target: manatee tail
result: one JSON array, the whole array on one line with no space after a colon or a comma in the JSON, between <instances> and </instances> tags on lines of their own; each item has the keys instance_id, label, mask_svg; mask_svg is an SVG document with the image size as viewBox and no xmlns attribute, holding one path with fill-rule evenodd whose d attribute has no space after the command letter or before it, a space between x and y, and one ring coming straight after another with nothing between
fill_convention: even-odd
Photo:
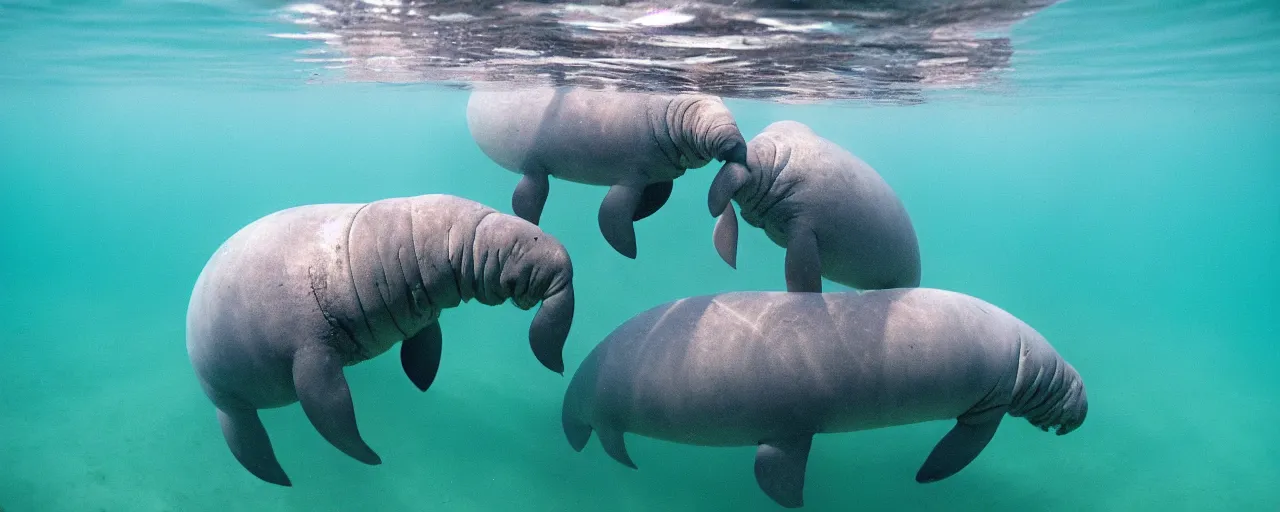
<instances>
[{"instance_id":1,"label":"manatee tail","mask_svg":"<svg viewBox=\"0 0 1280 512\"><path fill-rule=\"evenodd\" d=\"M577 418L571 413L567 403L562 410L562 425L566 438L573 449L577 452L581 452L589 440L592 432L591 426Z\"/></svg>"},{"instance_id":2,"label":"manatee tail","mask_svg":"<svg viewBox=\"0 0 1280 512\"><path fill-rule=\"evenodd\" d=\"M266 482L287 487L291 486L291 482L276 458L268 435L256 410L248 409L226 410L219 408L216 413L227 444L236 460L253 475Z\"/></svg>"},{"instance_id":3,"label":"manatee tail","mask_svg":"<svg viewBox=\"0 0 1280 512\"><path fill-rule=\"evenodd\" d=\"M583 410L584 405L583 385L587 378L582 372L583 366L580 366L577 374L574 375L566 389L562 403L562 427L567 440L575 452L581 452L589 440L593 430L591 426L581 418L579 412ZM584 365L591 364L590 355Z\"/></svg>"}]
</instances>

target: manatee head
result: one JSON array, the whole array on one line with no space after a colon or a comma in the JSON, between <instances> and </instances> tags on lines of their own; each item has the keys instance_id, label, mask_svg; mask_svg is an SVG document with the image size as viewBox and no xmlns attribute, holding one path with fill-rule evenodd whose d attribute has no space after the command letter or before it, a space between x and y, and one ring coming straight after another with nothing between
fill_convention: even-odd
<instances>
[{"instance_id":1,"label":"manatee head","mask_svg":"<svg viewBox=\"0 0 1280 512\"><path fill-rule=\"evenodd\" d=\"M1064 435L1078 429L1086 419L1088 408L1086 390L1082 379L1078 372L1058 354L1038 332L1024 324L1019 327L1020 347L1020 357L1013 399L1010 408L1010 415L1025 418L1033 425L1044 431L1055 430L1057 435Z\"/></svg>"},{"instance_id":2,"label":"manatee head","mask_svg":"<svg viewBox=\"0 0 1280 512\"><path fill-rule=\"evenodd\" d=\"M529 329L529 341L535 356L547 368L558 373L564 373L562 351L572 323L575 306L572 263L566 249L558 240L535 225L516 216L499 214L494 222L482 224L483 237L489 239L492 255L499 263L498 284L500 297L511 298L512 303L524 311L541 303Z\"/></svg>"},{"instance_id":3,"label":"manatee head","mask_svg":"<svg viewBox=\"0 0 1280 512\"><path fill-rule=\"evenodd\" d=\"M667 113L667 124L670 136L677 146L680 166L687 169L701 168L713 159L729 162L746 163L746 142L731 112L720 97L705 95L680 95L673 99Z\"/></svg>"}]
</instances>

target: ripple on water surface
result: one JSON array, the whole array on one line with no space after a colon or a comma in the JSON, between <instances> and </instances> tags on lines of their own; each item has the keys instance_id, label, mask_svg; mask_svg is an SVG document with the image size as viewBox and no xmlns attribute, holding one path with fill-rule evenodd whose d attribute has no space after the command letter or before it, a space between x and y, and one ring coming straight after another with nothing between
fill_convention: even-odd
<instances>
[{"instance_id":1,"label":"ripple on water surface","mask_svg":"<svg viewBox=\"0 0 1280 512\"><path fill-rule=\"evenodd\" d=\"M913 103L952 93L1098 96L1100 91L1127 94L1245 91L1276 92L1280 60L1280 8L1269 0L1190 2L1071 0L933 0L877 1L827 0L584 1L580 2L465 0L204 0L193 2L17 2L0 4L0 82L140 82L263 85L342 82L438 83L462 86L475 83L575 85L655 92L694 92L786 102L849 100Z\"/></svg>"}]
</instances>

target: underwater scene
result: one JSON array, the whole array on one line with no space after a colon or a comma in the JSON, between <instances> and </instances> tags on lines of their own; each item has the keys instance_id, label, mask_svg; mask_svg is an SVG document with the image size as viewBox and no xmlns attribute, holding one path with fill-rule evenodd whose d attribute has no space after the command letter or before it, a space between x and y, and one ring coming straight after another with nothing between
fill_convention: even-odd
<instances>
[{"instance_id":1,"label":"underwater scene","mask_svg":"<svg viewBox=\"0 0 1280 512\"><path fill-rule=\"evenodd\" d=\"M1280 511L1280 270L1280 4L1271 0L581 0L0 0L0 512L305 511Z\"/></svg>"}]
</instances>

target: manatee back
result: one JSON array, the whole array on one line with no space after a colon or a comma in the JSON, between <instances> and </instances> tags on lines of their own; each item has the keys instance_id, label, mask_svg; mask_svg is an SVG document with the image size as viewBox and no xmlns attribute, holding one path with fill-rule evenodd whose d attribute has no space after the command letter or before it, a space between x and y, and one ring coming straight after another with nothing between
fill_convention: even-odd
<instances>
[{"instance_id":1,"label":"manatee back","mask_svg":"<svg viewBox=\"0 0 1280 512\"><path fill-rule=\"evenodd\" d=\"M518 172L544 172L564 180L595 185L614 185L624 176L637 173L672 178L681 174L684 169L677 169L668 153L675 154L675 147L663 149L658 144L672 145L666 132L665 123L667 96L603 91L572 87L545 88L472 93L468 106L468 123L473 137L484 153L505 168Z\"/></svg>"},{"instance_id":2,"label":"manatee back","mask_svg":"<svg viewBox=\"0 0 1280 512\"><path fill-rule=\"evenodd\" d=\"M827 209L846 207L859 208L848 212L863 215L880 212L887 217L898 217L906 213L896 194L880 174L864 161L836 143L819 135L806 125L792 121L780 121L770 125L752 140L759 166L775 168L778 175L774 190L779 192L786 190L805 205Z\"/></svg>"},{"instance_id":3,"label":"manatee back","mask_svg":"<svg viewBox=\"0 0 1280 512\"><path fill-rule=\"evenodd\" d=\"M553 88L532 88L516 90L476 90L470 94L467 109L467 124L473 139L484 154L502 167L514 172L521 172L528 167L530 156L534 154L541 121L547 108L556 94Z\"/></svg>"},{"instance_id":4,"label":"manatee back","mask_svg":"<svg viewBox=\"0 0 1280 512\"><path fill-rule=\"evenodd\" d=\"M234 328L236 324L245 324L277 318L290 312L289 307L311 295L311 271L322 266L336 254L336 245L343 243L352 217L361 204L324 204L299 206L271 213L248 224L234 233L218 247L203 268L194 285L188 308L188 338L192 344L213 336L214 331Z\"/></svg>"},{"instance_id":5,"label":"manatee back","mask_svg":"<svg viewBox=\"0 0 1280 512\"><path fill-rule=\"evenodd\" d=\"M698 296L679 300L652 308L624 322L595 347L576 372L566 395L566 410L598 429L604 426L657 438L702 445L746 445L772 419L748 403L751 396L760 396L771 387L767 375L755 375L753 368L762 361L753 358L755 338L749 323L724 317L715 304L716 296ZM708 332L715 332L717 347L708 336Z\"/></svg>"},{"instance_id":6,"label":"manatee back","mask_svg":"<svg viewBox=\"0 0 1280 512\"><path fill-rule=\"evenodd\" d=\"M770 219L805 219L817 234L824 276L860 290L919 286L921 267L918 237L904 204L883 177L868 164L837 144L820 136L807 126L791 121L773 123L753 141L755 157L763 167L774 166L777 176L770 192L778 196L767 214ZM784 226L775 226L771 238L785 248ZM768 233L770 222L764 221Z\"/></svg>"},{"instance_id":7,"label":"manatee back","mask_svg":"<svg viewBox=\"0 0 1280 512\"><path fill-rule=\"evenodd\" d=\"M854 293L809 294L777 292L737 292L684 299L653 308L624 323L595 348L571 383L581 417L594 424L611 422L638 434L692 444L715 445L753 444L763 435L800 430L845 431L956 417L977 403L1006 372L1016 371L1016 348L1000 336L1001 325L988 324L964 297L933 290L886 290L865 296ZM929 313L935 305L944 312L936 316Z\"/></svg>"},{"instance_id":8,"label":"manatee back","mask_svg":"<svg viewBox=\"0 0 1280 512\"><path fill-rule=\"evenodd\" d=\"M361 205L355 204L325 204L295 207L264 216L237 231L218 248L202 270L193 289L187 316L187 348L194 369L207 389L217 390L218 396L211 396L216 403L230 396L245 400L262 400L254 406L273 406L293 396L289 365L294 352L300 345L325 339L331 327L319 309L314 294L313 271L336 257L335 244L344 238L351 218Z\"/></svg>"}]
</instances>

